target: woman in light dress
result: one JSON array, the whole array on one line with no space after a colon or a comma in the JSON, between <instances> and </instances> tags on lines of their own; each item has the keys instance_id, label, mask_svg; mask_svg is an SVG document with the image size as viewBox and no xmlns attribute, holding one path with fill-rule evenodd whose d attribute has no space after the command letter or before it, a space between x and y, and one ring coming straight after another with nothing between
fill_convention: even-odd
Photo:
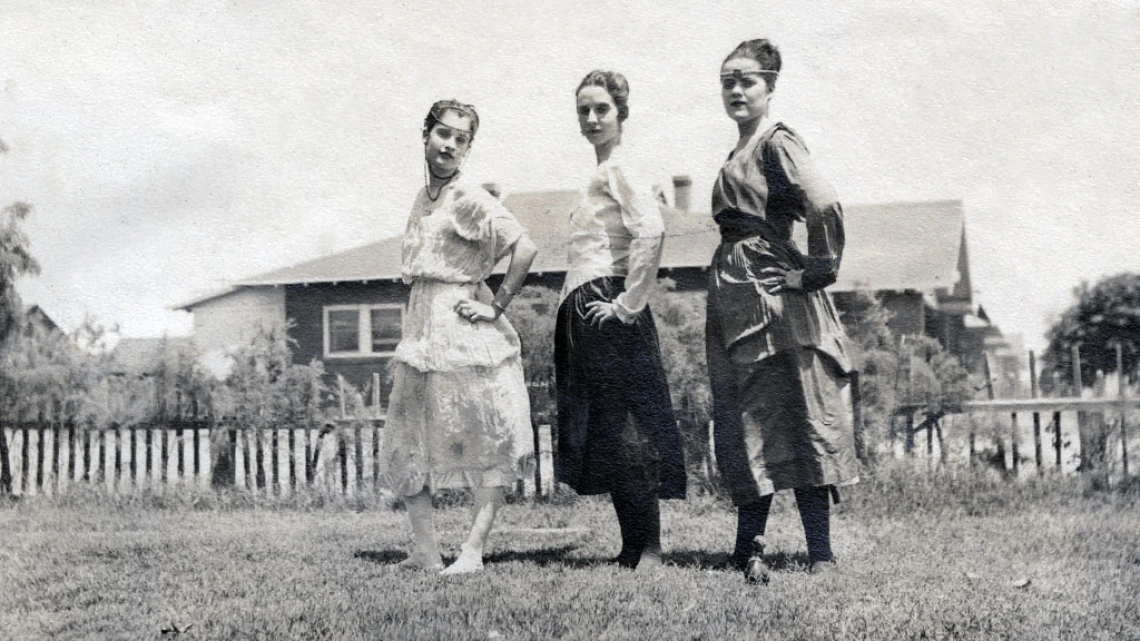
<instances>
[{"instance_id":1,"label":"woman in light dress","mask_svg":"<svg viewBox=\"0 0 1140 641\"><path fill-rule=\"evenodd\" d=\"M738 127L740 139L721 170L713 189L712 212L723 236L710 267L706 333L708 361L713 395L715 450L719 470L739 514L733 560L751 581L768 581L761 543L774 491L793 489L805 532L812 571L824 571L834 567L829 530L829 499L838 497L835 486L858 481L848 386L851 363L846 335L825 287L836 280L844 245L842 209L831 186L819 175L802 139L784 124L767 122L768 107L781 65L780 51L765 39L742 42L724 61L720 73L724 109ZM809 238L806 255L791 239L793 224L805 222Z\"/></svg>"},{"instance_id":2,"label":"woman in light dress","mask_svg":"<svg viewBox=\"0 0 1140 641\"><path fill-rule=\"evenodd\" d=\"M534 451L529 402L522 368L519 337L503 313L525 279L537 251L523 228L492 194L462 178L461 169L480 124L474 107L450 100L435 103L426 117L423 132L427 178L425 187L418 193L407 226L402 249L402 277L412 287L400 341L394 356L394 380L384 432L382 467L390 488L405 501L413 534L413 549L401 566L458 574L482 570L484 547L506 487L522 478L524 464ZM456 561L444 570L433 522L432 490L473 487L474 501L471 530ZM510 254L510 267L497 293L493 294L484 282L498 261Z\"/></svg>"},{"instance_id":3,"label":"woman in light dress","mask_svg":"<svg viewBox=\"0 0 1140 641\"><path fill-rule=\"evenodd\" d=\"M615 562L629 568L661 564L659 498L683 498L687 487L680 435L672 409L653 318L647 305L656 280L664 234L657 189L634 168L621 145L623 124L628 115L629 84L621 74L595 70L582 79L575 96L581 133L593 145L597 162L580 205L571 213L568 268L557 319L555 345L558 416L556 478L582 494L610 493L619 523L623 547Z\"/></svg>"}]
</instances>

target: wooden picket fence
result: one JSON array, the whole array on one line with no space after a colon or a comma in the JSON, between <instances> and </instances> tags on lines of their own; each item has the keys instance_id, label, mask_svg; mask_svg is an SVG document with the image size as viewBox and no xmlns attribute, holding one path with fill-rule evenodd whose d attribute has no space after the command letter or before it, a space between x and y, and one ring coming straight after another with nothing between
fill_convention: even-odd
<instances>
[{"instance_id":1,"label":"wooden picket fence","mask_svg":"<svg viewBox=\"0 0 1140 641\"><path fill-rule=\"evenodd\" d=\"M898 408L890 427L891 451L899 435L904 438L901 455L920 456L921 448L917 447L916 438L925 430L925 457L933 462L947 463L948 448L943 433L944 424L983 415L993 422L992 435L999 451L992 463L1015 477L1021 475L1023 459L1039 474L1051 469L1061 472L1074 471L1107 473L1109 466L1119 463L1119 478L1126 481L1131 478L1130 449L1135 445L1129 437L1129 428L1140 414L1140 398L1128 395L1122 378L1117 377L1118 387L1113 396L1101 385L1085 390L1084 396L1042 397L1039 391L1035 354L1029 351L1030 377L1029 398L995 398L988 358L985 364L986 399L963 402L955 408L932 412L919 405L904 405ZM966 455L970 464L975 466L980 460L975 423L967 420L968 449ZM1080 353L1075 347L1072 354L1073 380L1080 380ZM1117 346L1117 372L1122 371L1120 346ZM1031 441L1033 458L1023 455Z\"/></svg>"},{"instance_id":2,"label":"wooden picket fence","mask_svg":"<svg viewBox=\"0 0 1140 641\"><path fill-rule=\"evenodd\" d=\"M38 423L0 424L0 494L29 495L58 493L73 484L92 484L116 493L135 492L162 486L230 486L265 496L287 496L303 488L345 496L382 492L379 454L383 435L383 419L368 418L301 428L257 429L195 421L93 429L74 425ZM550 426L538 426L535 477L524 481L518 489L525 494L547 495L553 488Z\"/></svg>"}]
</instances>

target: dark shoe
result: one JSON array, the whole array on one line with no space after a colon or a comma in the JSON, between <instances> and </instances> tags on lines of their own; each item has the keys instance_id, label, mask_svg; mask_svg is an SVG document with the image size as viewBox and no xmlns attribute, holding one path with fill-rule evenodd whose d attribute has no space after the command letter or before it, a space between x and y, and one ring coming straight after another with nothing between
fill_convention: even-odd
<instances>
[{"instance_id":1,"label":"dark shoe","mask_svg":"<svg viewBox=\"0 0 1140 641\"><path fill-rule=\"evenodd\" d=\"M623 547L613 562L622 567L630 569L635 569L638 565L641 558L641 551Z\"/></svg>"},{"instance_id":2,"label":"dark shoe","mask_svg":"<svg viewBox=\"0 0 1140 641\"><path fill-rule=\"evenodd\" d=\"M767 585L769 581L769 569L763 558L764 548L764 540L762 536L757 536L753 541L753 549L745 564L744 570L743 570L746 582L753 584L760 584Z\"/></svg>"}]
</instances>

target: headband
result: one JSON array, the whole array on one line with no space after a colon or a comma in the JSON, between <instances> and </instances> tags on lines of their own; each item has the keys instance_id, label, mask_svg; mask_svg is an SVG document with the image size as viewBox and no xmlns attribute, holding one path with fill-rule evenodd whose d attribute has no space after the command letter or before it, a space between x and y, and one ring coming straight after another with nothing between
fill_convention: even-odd
<instances>
[{"instance_id":1,"label":"headband","mask_svg":"<svg viewBox=\"0 0 1140 641\"><path fill-rule=\"evenodd\" d=\"M471 131L454 128L469 133L474 136L476 131L479 127L479 117L474 106L454 100L448 99L440 100L433 104L430 111L431 115L438 121L446 110L450 109L458 112L470 118L472 124Z\"/></svg>"},{"instance_id":2,"label":"headband","mask_svg":"<svg viewBox=\"0 0 1140 641\"><path fill-rule=\"evenodd\" d=\"M759 70L743 71L739 69L736 69L731 72L723 72L720 74L721 78L733 78L739 80L747 75L760 75L769 74L778 76L779 71L773 70Z\"/></svg>"}]
</instances>

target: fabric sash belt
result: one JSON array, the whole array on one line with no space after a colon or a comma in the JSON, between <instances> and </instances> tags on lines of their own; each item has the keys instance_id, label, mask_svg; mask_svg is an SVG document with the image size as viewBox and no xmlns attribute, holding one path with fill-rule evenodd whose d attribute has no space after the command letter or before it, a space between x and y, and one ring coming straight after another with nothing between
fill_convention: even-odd
<instances>
[{"instance_id":1,"label":"fabric sash belt","mask_svg":"<svg viewBox=\"0 0 1140 641\"><path fill-rule=\"evenodd\" d=\"M781 238L782 234L778 234L773 226L763 219L753 215L734 209L726 209L717 213L713 218L719 227L722 241L728 243L737 242L758 236L770 241L777 241L789 240L786 238Z\"/></svg>"}]
</instances>

